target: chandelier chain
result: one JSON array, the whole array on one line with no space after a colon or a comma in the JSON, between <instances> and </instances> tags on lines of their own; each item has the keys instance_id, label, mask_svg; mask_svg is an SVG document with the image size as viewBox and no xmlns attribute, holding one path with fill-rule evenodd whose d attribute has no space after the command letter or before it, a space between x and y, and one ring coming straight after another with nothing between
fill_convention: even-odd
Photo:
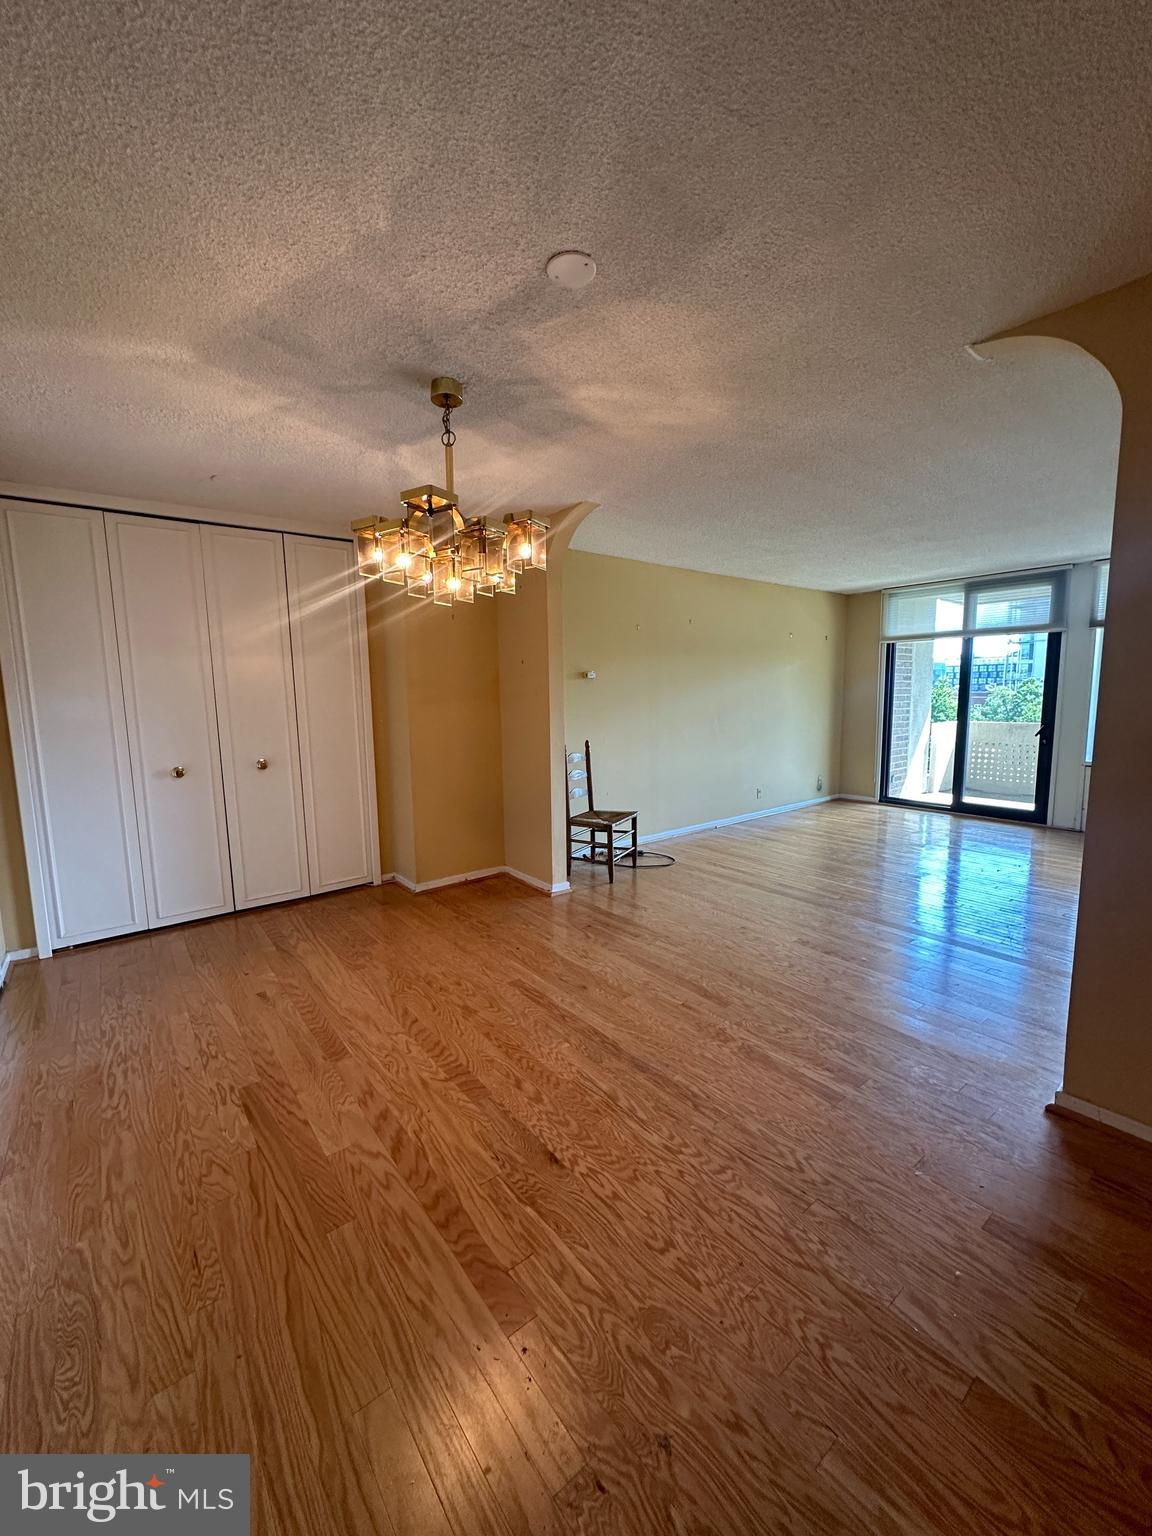
<instances>
[{"instance_id":1,"label":"chandelier chain","mask_svg":"<svg viewBox=\"0 0 1152 1536\"><path fill-rule=\"evenodd\" d=\"M446 447L451 447L456 442L456 435L451 425L452 408L449 406L444 409L442 416L443 431L441 442Z\"/></svg>"}]
</instances>

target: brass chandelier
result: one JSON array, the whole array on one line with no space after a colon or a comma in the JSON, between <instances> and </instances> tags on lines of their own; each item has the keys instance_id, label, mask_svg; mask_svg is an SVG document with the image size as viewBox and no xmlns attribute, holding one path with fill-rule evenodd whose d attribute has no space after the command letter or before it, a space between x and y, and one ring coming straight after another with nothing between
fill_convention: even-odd
<instances>
[{"instance_id":1,"label":"brass chandelier","mask_svg":"<svg viewBox=\"0 0 1152 1536\"><path fill-rule=\"evenodd\" d=\"M454 489L452 412L462 404L462 387L454 377L433 378L430 391L431 401L442 410L445 486L423 485L401 492L402 515L394 519L372 518L353 522L360 575L405 587L408 594L446 606L459 602L472 603L476 595L515 594L518 575L529 569L545 570L547 525L529 513L506 515L503 528L490 525L482 518L464 519Z\"/></svg>"}]
</instances>

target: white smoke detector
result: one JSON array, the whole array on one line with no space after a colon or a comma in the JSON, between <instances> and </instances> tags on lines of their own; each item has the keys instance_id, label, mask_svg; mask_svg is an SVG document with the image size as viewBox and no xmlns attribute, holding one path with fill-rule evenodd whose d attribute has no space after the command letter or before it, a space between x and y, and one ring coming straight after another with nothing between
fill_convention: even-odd
<instances>
[{"instance_id":1,"label":"white smoke detector","mask_svg":"<svg viewBox=\"0 0 1152 1536\"><path fill-rule=\"evenodd\" d=\"M588 253L574 250L566 250L553 255L546 264L545 271L549 280L564 288L574 290L584 288L593 281L597 271L596 262Z\"/></svg>"}]
</instances>

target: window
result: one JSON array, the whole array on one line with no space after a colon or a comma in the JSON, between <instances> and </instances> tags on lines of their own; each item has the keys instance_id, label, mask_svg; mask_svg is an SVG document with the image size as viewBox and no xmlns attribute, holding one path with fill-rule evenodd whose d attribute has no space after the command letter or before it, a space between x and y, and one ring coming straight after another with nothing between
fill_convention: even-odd
<instances>
[{"instance_id":1,"label":"window","mask_svg":"<svg viewBox=\"0 0 1152 1536\"><path fill-rule=\"evenodd\" d=\"M1090 765L1093 761L1094 745L1104 630L1102 626L1094 628L1094 647L1088 722L1085 753L1085 763Z\"/></svg>"},{"instance_id":2,"label":"window","mask_svg":"<svg viewBox=\"0 0 1152 1536\"><path fill-rule=\"evenodd\" d=\"M1085 763L1090 765L1093 760L1104 630L1109 578L1109 561L1100 561L1095 567L1095 586L1092 615L1090 622L1094 630L1094 646L1088 722L1085 749Z\"/></svg>"},{"instance_id":3,"label":"window","mask_svg":"<svg viewBox=\"0 0 1152 1536\"><path fill-rule=\"evenodd\" d=\"M1054 627L1062 623L1063 580L1060 572L1059 579L1054 575L982 584L971 588L968 595L966 627L974 631L1035 631Z\"/></svg>"},{"instance_id":4,"label":"window","mask_svg":"<svg viewBox=\"0 0 1152 1536\"><path fill-rule=\"evenodd\" d=\"M961 583L946 586L897 589L884 594L884 638L926 637L961 632L964 626L964 589Z\"/></svg>"},{"instance_id":5,"label":"window","mask_svg":"<svg viewBox=\"0 0 1152 1536\"><path fill-rule=\"evenodd\" d=\"M946 635L1035 632L1062 628L1065 621L1066 569L1018 575L985 577L928 586L896 589L884 593L883 638L890 641L934 638Z\"/></svg>"},{"instance_id":6,"label":"window","mask_svg":"<svg viewBox=\"0 0 1152 1536\"><path fill-rule=\"evenodd\" d=\"M1095 568L1095 585L1092 616L1090 621L1093 626L1100 626L1104 624L1107 603L1110 561L1100 561Z\"/></svg>"}]
</instances>

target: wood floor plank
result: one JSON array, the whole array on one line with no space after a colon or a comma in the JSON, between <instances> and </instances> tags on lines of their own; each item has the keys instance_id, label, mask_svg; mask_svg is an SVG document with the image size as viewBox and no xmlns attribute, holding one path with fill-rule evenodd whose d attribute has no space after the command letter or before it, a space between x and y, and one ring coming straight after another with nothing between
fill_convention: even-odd
<instances>
[{"instance_id":1,"label":"wood floor plank","mask_svg":"<svg viewBox=\"0 0 1152 1536\"><path fill-rule=\"evenodd\" d=\"M663 1473L665 1454L656 1437L647 1433L624 1405L616 1404L610 1412L548 1334L540 1319L533 1319L511 1336L530 1371L543 1388L588 1460L588 1467L578 1474L580 1502L570 1511L569 1524L646 1532L654 1536L685 1531L688 1522L678 1507L676 1491ZM597 1507L604 1496L612 1501L611 1513L583 1510L586 1503Z\"/></svg>"},{"instance_id":2,"label":"wood floor plank","mask_svg":"<svg viewBox=\"0 0 1152 1536\"><path fill-rule=\"evenodd\" d=\"M389 1389L366 1405L356 1416L365 1449L396 1536L449 1536L450 1528L443 1508L416 1441L404 1417L394 1393Z\"/></svg>"},{"instance_id":3,"label":"wood floor plank","mask_svg":"<svg viewBox=\"0 0 1152 1536\"><path fill-rule=\"evenodd\" d=\"M354 1191L360 1223L403 1294L423 1299L413 1315L420 1322L427 1347L433 1347L459 1382L465 1383L471 1367L476 1368L520 1442L521 1448L550 1492L556 1492L580 1467L583 1461L575 1444L463 1269L385 1157L368 1162L364 1157L344 1152L338 1156L349 1189ZM488 1414L487 1397L477 1383L476 1399Z\"/></svg>"},{"instance_id":4,"label":"wood floor plank","mask_svg":"<svg viewBox=\"0 0 1152 1536\"><path fill-rule=\"evenodd\" d=\"M288 1088L274 1095L264 1087L245 1087L241 1092L241 1101L251 1123L260 1155L276 1167L281 1187L295 1186L299 1190L301 1203L319 1232L325 1233L351 1220L352 1212L340 1186L295 1097Z\"/></svg>"},{"instance_id":5,"label":"wood floor plank","mask_svg":"<svg viewBox=\"0 0 1152 1536\"><path fill-rule=\"evenodd\" d=\"M824 1529L830 1532L852 1529L820 1495L810 1477L834 1438L816 1439L812 1424L791 1415L777 1391L766 1381L753 1392L745 1382L735 1388L684 1376L682 1360L661 1361L659 1349L621 1318L609 1293L555 1248L546 1259L534 1254L518 1270L536 1300L546 1328L581 1372L590 1374L599 1391L619 1400L633 1415L655 1426L672 1448L668 1468L683 1499L723 1530L754 1530L757 1522L782 1531Z\"/></svg>"},{"instance_id":6,"label":"wood floor plank","mask_svg":"<svg viewBox=\"0 0 1152 1536\"><path fill-rule=\"evenodd\" d=\"M1031 1414L1043 1426L1144 1493L1152 1507L1152 1423L1146 1411L1151 1398L1146 1374L1123 1367L1070 1328L1035 1326L1015 1308L1005 1308L1000 1317L957 1309L928 1291L901 1291L893 1310L980 1380Z\"/></svg>"},{"instance_id":7,"label":"wood floor plank","mask_svg":"<svg viewBox=\"0 0 1152 1536\"><path fill-rule=\"evenodd\" d=\"M398 1304L374 1242L353 1224L334 1232L332 1242L341 1248L360 1291L378 1293L386 1303L365 1318L365 1325L376 1342L405 1419L416 1442L454 1536L510 1536L516 1525L514 1510L506 1515L465 1430L451 1405L450 1395L423 1344L408 1307Z\"/></svg>"},{"instance_id":8,"label":"wood floor plank","mask_svg":"<svg viewBox=\"0 0 1152 1536\"><path fill-rule=\"evenodd\" d=\"M452 1252L482 1301L507 1334L532 1318L532 1306L508 1271L523 1256L509 1240L496 1212L488 1206L481 1190L464 1188L462 1199L453 1182L451 1171L444 1167L433 1139L431 1153L422 1136L410 1131L390 1111L384 1099L365 1086L360 1097L369 1126L394 1163L401 1180L415 1196ZM499 1228L498 1244L506 1254L513 1249L510 1262L502 1263L481 1235L464 1200L488 1212L487 1226Z\"/></svg>"},{"instance_id":9,"label":"wood floor plank","mask_svg":"<svg viewBox=\"0 0 1152 1536\"><path fill-rule=\"evenodd\" d=\"M69 1246L64 1249L57 1278L56 1335L52 1374L52 1396L47 1428L52 1450L65 1453L78 1446L95 1444L99 1433L98 1365L100 1349L98 1312L90 1254L84 1246Z\"/></svg>"},{"instance_id":10,"label":"wood floor plank","mask_svg":"<svg viewBox=\"0 0 1152 1536\"><path fill-rule=\"evenodd\" d=\"M1060 1072L1081 844L1075 835L863 805L834 804L668 843L678 863L660 872L574 870L572 894L552 900L503 877L415 896L396 886L367 888L114 941L13 968L0 1001L0 1450L241 1451L251 1455L258 1536L957 1536L1121 1536L1152 1529L1152 1151L1042 1114Z\"/></svg>"},{"instance_id":11,"label":"wood floor plank","mask_svg":"<svg viewBox=\"0 0 1152 1536\"><path fill-rule=\"evenodd\" d=\"M279 1525L287 1531L304 1527L320 1536L336 1536L340 1530L317 1476L321 1450L316 1420L311 1410L288 1320L294 1291L290 1285L276 1202L260 1173L256 1154L242 1154L238 1196L215 1205L212 1215L221 1249L233 1257L228 1273L231 1314L241 1341L252 1417L255 1499L269 1502Z\"/></svg>"}]
</instances>

